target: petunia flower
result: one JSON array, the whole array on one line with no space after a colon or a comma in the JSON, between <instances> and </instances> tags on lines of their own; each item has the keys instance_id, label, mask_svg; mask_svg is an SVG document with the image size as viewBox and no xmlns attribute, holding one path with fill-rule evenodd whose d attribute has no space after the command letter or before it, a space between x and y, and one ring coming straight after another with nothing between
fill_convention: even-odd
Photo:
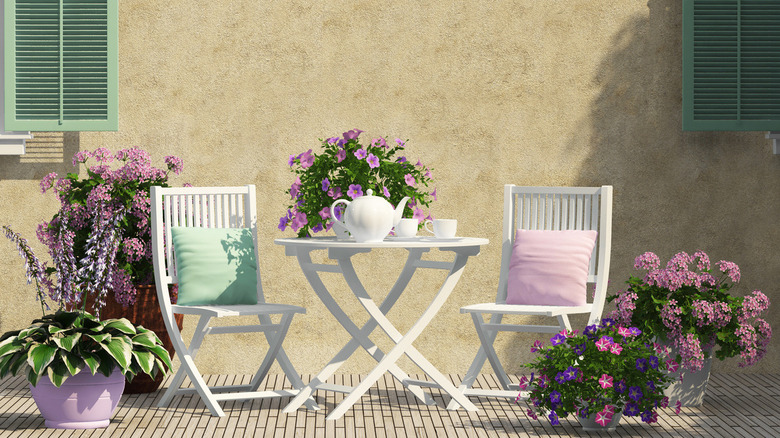
<instances>
[{"instance_id":1,"label":"petunia flower","mask_svg":"<svg viewBox=\"0 0 780 438\"><path fill-rule=\"evenodd\" d=\"M559 403L561 400L561 393L556 390L554 390L550 393L549 397L551 402L554 403Z\"/></svg>"},{"instance_id":2,"label":"petunia flower","mask_svg":"<svg viewBox=\"0 0 780 438\"><path fill-rule=\"evenodd\" d=\"M553 346L555 346L561 344L565 341L566 338L565 335L557 334L550 340Z\"/></svg>"},{"instance_id":3,"label":"petunia flower","mask_svg":"<svg viewBox=\"0 0 780 438\"><path fill-rule=\"evenodd\" d=\"M650 356L648 359L648 363L650 367L651 368L655 370L658 366L659 365L659 361L658 357L654 356Z\"/></svg>"},{"instance_id":4,"label":"petunia flower","mask_svg":"<svg viewBox=\"0 0 780 438\"><path fill-rule=\"evenodd\" d=\"M350 184L347 192L347 196L352 197L350 198L355 199L358 197L363 196L363 194L362 187L358 184Z\"/></svg>"},{"instance_id":5,"label":"petunia flower","mask_svg":"<svg viewBox=\"0 0 780 438\"><path fill-rule=\"evenodd\" d=\"M631 336L630 330L622 326L618 328L618 333L620 336L627 337Z\"/></svg>"},{"instance_id":6,"label":"petunia flower","mask_svg":"<svg viewBox=\"0 0 780 438\"><path fill-rule=\"evenodd\" d=\"M560 424L557 414L553 411L548 416L548 417L550 420L551 425L555 426Z\"/></svg>"},{"instance_id":7,"label":"petunia flower","mask_svg":"<svg viewBox=\"0 0 780 438\"><path fill-rule=\"evenodd\" d=\"M622 346L616 343L615 343L610 346L610 351L611 353L619 356L623 349Z\"/></svg>"},{"instance_id":8,"label":"petunia flower","mask_svg":"<svg viewBox=\"0 0 780 438\"><path fill-rule=\"evenodd\" d=\"M610 376L606 374L602 374L601 379L600 377L599 382L600 386L604 389L607 389L613 387L613 377Z\"/></svg>"},{"instance_id":9,"label":"petunia flower","mask_svg":"<svg viewBox=\"0 0 780 438\"><path fill-rule=\"evenodd\" d=\"M639 409L638 404L631 402L627 402L629 403L626 403L623 409L623 413L628 416L635 416L639 414Z\"/></svg>"},{"instance_id":10,"label":"petunia flower","mask_svg":"<svg viewBox=\"0 0 780 438\"><path fill-rule=\"evenodd\" d=\"M362 159L366 157L367 153L366 150L361 148L355 151L354 154L358 159Z\"/></svg>"},{"instance_id":11,"label":"petunia flower","mask_svg":"<svg viewBox=\"0 0 780 438\"><path fill-rule=\"evenodd\" d=\"M346 152L344 149L340 149L336 154L337 162L338 163L342 162L346 157Z\"/></svg>"},{"instance_id":12,"label":"petunia flower","mask_svg":"<svg viewBox=\"0 0 780 438\"><path fill-rule=\"evenodd\" d=\"M635 401L639 401L643 397L643 393L640 387L638 386L630 386L628 392L629 390L628 397Z\"/></svg>"},{"instance_id":13,"label":"petunia flower","mask_svg":"<svg viewBox=\"0 0 780 438\"><path fill-rule=\"evenodd\" d=\"M578 369L573 366L569 366L563 373L567 381L573 380L577 378L578 373Z\"/></svg>"},{"instance_id":14,"label":"petunia flower","mask_svg":"<svg viewBox=\"0 0 780 438\"><path fill-rule=\"evenodd\" d=\"M528 384L528 380L526 376L522 376L520 380L518 385L520 390L524 390L527 388Z\"/></svg>"},{"instance_id":15,"label":"petunia flower","mask_svg":"<svg viewBox=\"0 0 780 438\"><path fill-rule=\"evenodd\" d=\"M611 343L610 341L606 339L608 337L604 336L598 340L595 344L598 350L603 352L604 351L608 350Z\"/></svg>"},{"instance_id":16,"label":"petunia flower","mask_svg":"<svg viewBox=\"0 0 780 438\"><path fill-rule=\"evenodd\" d=\"M330 208L328 207L324 207L320 210L319 214L323 220L330 218L331 216Z\"/></svg>"},{"instance_id":17,"label":"petunia flower","mask_svg":"<svg viewBox=\"0 0 780 438\"><path fill-rule=\"evenodd\" d=\"M322 191L328 191L328 189L330 186L330 182L328 178L324 178L321 183L321 187Z\"/></svg>"},{"instance_id":18,"label":"petunia flower","mask_svg":"<svg viewBox=\"0 0 780 438\"><path fill-rule=\"evenodd\" d=\"M564 373L562 372L558 372L555 378L555 381L559 384L564 384L566 381L567 380Z\"/></svg>"},{"instance_id":19,"label":"petunia flower","mask_svg":"<svg viewBox=\"0 0 780 438\"><path fill-rule=\"evenodd\" d=\"M637 358L636 361L636 366L635 364L636 369L640 371L641 372L646 372L648 368L647 365L647 359L643 358Z\"/></svg>"},{"instance_id":20,"label":"petunia flower","mask_svg":"<svg viewBox=\"0 0 780 438\"><path fill-rule=\"evenodd\" d=\"M597 412L595 422L602 426L605 426L611 422L613 416L610 414L602 411L602 412Z\"/></svg>"},{"instance_id":21,"label":"petunia flower","mask_svg":"<svg viewBox=\"0 0 780 438\"><path fill-rule=\"evenodd\" d=\"M380 166L380 162L378 158L373 154L369 153L367 158L366 160L368 163L370 168L376 168Z\"/></svg>"},{"instance_id":22,"label":"petunia flower","mask_svg":"<svg viewBox=\"0 0 780 438\"><path fill-rule=\"evenodd\" d=\"M666 362L667 371L672 373L677 371L679 367L678 363L672 359L668 359Z\"/></svg>"},{"instance_id":23,"label":"petunia flower","mask_svg":"<svg viewBox=\"0 0 780 438\"><path fill-rule=\"evenodd\" d=\"M416 180L414 178L411 174L406 174L404 177L404 179L407 185L412 186L413 186L416 184Z\"/></svg>"},{"instance_id":24,"label":"petunia flower","mask_svg":"<svg viewBox=\"0 0 780 438\"><path fill-rule=\"evenodd\" d=\"M533 419L534 420L538 420L538 418L536 414L532 409L528 408L526 411L527 415Z\"/></svg>"},{"instance_id":25,"label":"petunia flower","mask_svg":"<svg viewBox=\"0 0 780 438\"><path fill-rule=\"evenodd\" d=\"M389 191L388 190L386 186L383 186L383 195L388 198L391 196Z\"/></svg>"},{"instance_id":26,"label":"petunia flower","mask_svg":"<svg viewBox=\"0 0 780 438\"><path fill-rule=\"evenodd\" d=\"M301 168L305 169L306 168L311 167L314 161L314 157L312 153L312 149L310 149L302 154L301 154L300 158L300 162Z\"/></svg>"},{"instance_id":27,"label":"petunia flower","mask_svg":"<svg viewBox=\"0 0 780 438\"><path fill-rule=\"evenodd\" d=\"M620 380L615 386L615 390L617 393L621 393L621 394L626 391L627 387L625 380Z\"/></svg>"},{"instance_id":28,"label":"petunia flower","mask_svg":"<svg viewBox=\"0 0 780 438\"><path fill-rule=\"evenodd\" d=\"M675 414L679 415L681 411L681 401L679 400L678 399L675 405Z\"/></svg>"},{"instance_id":29,"label":"petunia flower","mask_svg":"<svg viewBox=\"0 0 780 438\"><path fill-rule=\"evenodd\" d=\"M542 341L536 340L531 348L531 352L534 353L542 349L543 347Z\"/></svg>"},{"instance_id":30,"label":"petunia flower","mask_svg":"<svg viewBox=\"0 0 780 438\"><path fill-rule=\"evenodd\" d=\"M437 189L434 189L432 193L431 194L435 202L436 200L437 202Z\"/></svg>"}]
</instances>

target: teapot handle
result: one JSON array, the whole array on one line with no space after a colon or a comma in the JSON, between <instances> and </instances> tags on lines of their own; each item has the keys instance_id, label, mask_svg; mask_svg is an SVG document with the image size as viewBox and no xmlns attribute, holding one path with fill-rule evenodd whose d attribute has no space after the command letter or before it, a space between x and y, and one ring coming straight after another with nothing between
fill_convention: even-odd
<instances>
[{"instance_id":1,"label":"teapot handle","mask_svg":"<svg viewBox=\"0 0 780 438\"><path fill-rule=\"evenodd\" d=\"M344 214L342 214L342 218L340 219L336 217L336 212L335 208L337 204L341 203L345 203L345 207L349 205L350 203L351 202L345 199L339 199L335 201L331 204L330 210L331 216L334 221L339 222L345 226L346 227L345 219L344 218ZM345 213L346 211L346 207L344 211Z\"/></svg>"}]
</instances>

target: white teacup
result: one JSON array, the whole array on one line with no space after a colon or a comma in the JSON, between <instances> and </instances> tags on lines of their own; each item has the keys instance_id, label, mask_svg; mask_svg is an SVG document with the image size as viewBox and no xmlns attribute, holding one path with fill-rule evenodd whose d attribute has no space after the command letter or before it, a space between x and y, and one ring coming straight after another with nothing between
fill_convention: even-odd
<instances>
[{"instance_id":1,"label":"white teacup","mask_svg":"<svg viewBox=\"0 0 780 438\"><path fill-rule=\"evenodd\" d=\"M426 230L434 234L436 238L451 238L455 237L457 228L457 220L453 219L434 219L433 221L429 220L426 220L425 225ZM429 224L432 224L433 229L429 229Z\"/></svg>"},{"instance_id":2,"label":"white teacup","mask_svg":"<svg viewBox=\"0 0 780 438\"><path fill-rule=\"evenodd\" d=\"M396 237L405 238L410 238L416 236L418 229L419 223L417 219L409 218L402 218L399 222L394 228L394 232Z\"/></svg>"}]
</instances>

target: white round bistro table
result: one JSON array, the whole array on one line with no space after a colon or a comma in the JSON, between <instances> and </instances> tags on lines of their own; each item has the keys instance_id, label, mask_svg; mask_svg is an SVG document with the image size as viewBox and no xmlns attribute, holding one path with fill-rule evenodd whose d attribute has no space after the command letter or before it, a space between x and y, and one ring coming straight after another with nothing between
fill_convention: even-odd
<instances>
[{"instance_id":1,"label":"white round bistro table","mask_svg":"<svg viewBox=\"0 0 780 438\"><path fill-rule=\"evenodd\" d=\"M449 297L460 277L469 257L479 254L481 246L488 244L488 239L463 237L445 238L424 237L404 238L390 237L379 243L358 243L353 240L338 240L334 237L276 239L274 243L285 246L286 255L296 257L305 276L315 292L329 311L346 330L353 337L314 378L298 394L284 409L285 413L295 412L317 389L348 393L344 400L327 416L326 420L334 420L339 418L360 399L385 372L389 372L426 405L436 404L434 399L420 387L433 387L442 389L467 411L477 411L476 406L461 392L412 345ZM355 272L351 259L356 254L386 248L402 248L408 250L408 258L395 283L381 304L377 305L369 295ZM421 268L428 269L439 269L448 271L446 278L428 306L418 319L405 334L400 333L386 316L407 286L416 270ZM349 287L370 316L369 320L360 328L354 323L335 300L320 278L322 272L342 274ZM365 349L377 362L376 366L355 388L325 383L359 347ZM413 380L395 364L404 353L433 381ZM396 345L385 355L368 337L378 325ZM433 248L454 253L452 261L421 260L422 255ZM311 251L328 250L328 259L335 260L337 264L319 264L311 262Z\"/></svg>"}]
</instances>

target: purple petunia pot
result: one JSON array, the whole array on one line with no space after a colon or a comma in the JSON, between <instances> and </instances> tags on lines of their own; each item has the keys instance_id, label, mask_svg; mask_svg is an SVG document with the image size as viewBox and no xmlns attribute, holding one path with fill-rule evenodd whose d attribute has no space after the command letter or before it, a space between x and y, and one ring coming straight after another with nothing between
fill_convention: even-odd
<instances>
[{"instance_id":1,"label":"purple petunia pot","mask_svg":"<svg viewBox=\"0 0 780 438\"><path fill-rule=\"evenodd\" d=\"M36 386L29 385L32 396L38 408L45 420L45 426L49 428L70 429L82 429L103 428L109 426L110 418L118 405L125 386L125 379L119 368L116 368L109 378L99 373L92 375L87 367L81 372L67 379L59 388L53 385L47 376L42 377Z\"/></svg>"}]
</instances>

